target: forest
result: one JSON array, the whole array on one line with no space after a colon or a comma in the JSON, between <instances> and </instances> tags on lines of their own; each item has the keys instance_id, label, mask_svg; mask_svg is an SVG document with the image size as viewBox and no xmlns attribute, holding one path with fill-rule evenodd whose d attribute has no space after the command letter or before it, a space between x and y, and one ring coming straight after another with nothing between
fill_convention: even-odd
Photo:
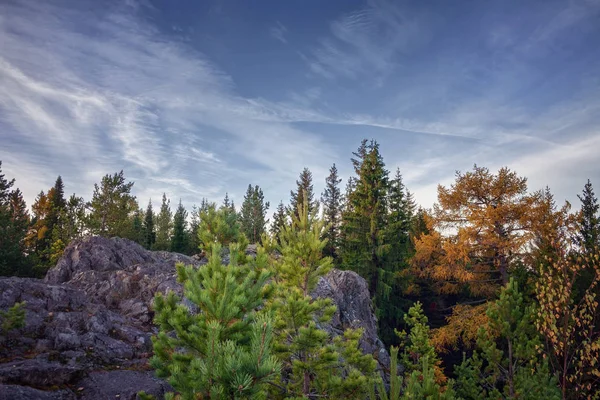
<instances>
[{"instance_id":1,"label":"forest","mask_svg":"<svg viewBox=\"0 0 600 400\"><path fill-rule=\"evenodd\" d=\"M364 139L350 158L355 173L343 184L333 163L322 194L314 193L312 172L306 167L291 187L289 203L279 203L271 215L261 187L250 184L239 208L227 195L219 205L202 198L190 211L171 201L165 192L160 204L144 203L132 194L133 184L122 171L104 176L95 186L90 200L75 195L67 196L60 175L52 187L43 189L28 208L16 182L0 172L0 276L42 277L59 259L70 242L88 235L128 238L151 250L206 256L209 262L201 268L177 265L178 280L183 284L185 300L171 293L155 296L155 320L159 332L153 339L154 355L150 364L158 376L167 380L175 390L170 399L600 399L600 307L600 207L591 182L584 179L578 205L556 203L550 188L529 189L526 178L505 167L495 171L476 165L469 171L458 171L451 186L438 186L438 200L430 210L419 207L398 170L388 172L377 141ZM363 332L351 328L334 337L322 328L336 309L329 300L310 296L318 280L334 268L356 272L367 282L378 324L378 334L389 349L391 363L388 371L377 371L374 355L361 353L358 343ZM3 331L11 330L24 320L19 304L0 315ZM257 245L256 256L247 256L245 250L249 244ZM192 312L186 302L194 304L198 312Z\"/></svg>"}]
</instances>

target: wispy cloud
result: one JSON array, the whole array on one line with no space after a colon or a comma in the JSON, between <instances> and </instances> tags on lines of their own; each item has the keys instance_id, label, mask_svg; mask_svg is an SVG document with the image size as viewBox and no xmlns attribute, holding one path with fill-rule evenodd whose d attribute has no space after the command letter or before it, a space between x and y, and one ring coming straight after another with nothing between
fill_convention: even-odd
<instances>
[{"instance_id":1,"label":"wispy cloud","mask_svg":"<svg viewBox=\"0 0 600 400\"><path fill-rule=\"evenodd\" d=\"M429 40L429 27L420 18L394 3L385 1L370 1L367 7L357 11L348 13L330 23L330 36L321 38L318 45L304 58L312 71L327 78L342 78L355 79L364 74L376 74L384 78L391 72L398 61L398 56L409 53Z\"/></svg>"},{"instance_id":2,"label":"wispy cloud","mask_svg":"<svg viewBox=\"0 0 600 400\"><path fill-rule=\"evenodd\" d=\"M287 30L287 29L281 22L277 21L275 26L272 26L269 30L270 35L277 40L285 44L288 42L286 38Z\"/></svg>"}]
</instances>

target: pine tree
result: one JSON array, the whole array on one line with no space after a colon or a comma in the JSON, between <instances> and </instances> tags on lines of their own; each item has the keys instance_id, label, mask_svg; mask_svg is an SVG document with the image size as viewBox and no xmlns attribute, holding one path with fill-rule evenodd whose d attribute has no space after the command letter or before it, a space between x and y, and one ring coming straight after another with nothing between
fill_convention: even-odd
<instances>
[{"instance_id":1,"label":"pine tree","mask_svg":"<svg viewBox=\"0 0 600 400\"><path fill-rule=\"evenodd\" d=\"M229 197L227 192L226 192L222 205L222 207L228 208L232 208L232 203Z\"/></svg>"},{"instance_id":2,"label":"pine tree","mask_svg":"<svg viewBox=\"0 0 600 400\"><path fill-rule=\"evenodd\" d=\"M156 218L156 240L153 247L154 250L160 250L167 251L170 249L171 245L170 241L173 227L172 214L170 207L170 200L167 198L165 193L163 193L161 208Z\"/></svg>"},{"instance_id":3,"label":"pine tree","mask_svg":"<svg viewBox=\"0 0 600 400\"><path fill-rule=\"evenodd\" d=\"M150 200L147 207L146 211L144 215L143 227L145 236L143 245L147 249L152 249L156 240L156 233L154 224L155 218L154 214L151 200Z\"/></svg>"},{"instance_id":4,"label":"pine tree","mask_svg":"<svg viewBox=\"0 0 600 400\"><path fill-rule=\"evenodd\" d=\"M318 201L314 199L314 190L312 180L312 173L308 168L304 168L299 177L299 180L296 181L297 187L296 191L290 191L290 205L287 212L294 214L298 217L297 210L303 208L303 202L305 198L308 203L308 210L311 212L319 209L319 205Z\"/></svg>"},{"instance_id":5,"label":"pine tree","mask_svg":"<svg viewBox=\"0 0 600 400\"><path fill-rule=\"evenodd\" d=\"M342 235L343 239L341 249L343 267L356 271L368 281L370 294L375 297L376 307L381 306L378 301L387 289L384 281L387 277L384 270L384 255L389 249L385 239L387 212L388 171L379 152L379 146L375 140L368 143L363 141L357 152L353 153L357 158L352 160L357 177L349 181L346 202L346 208L342 216Z\"/></svg>"},{"instance_id":6,"label":"pine tree","mask_svg":"<svg viewBox=\"0 0 600 400\"><path fill-rule=\"evenodd\" d=\"M280 201L274 214L273 215L273 220L270 231L271 235L276 241L280 245L280 234L284 229L288 222L288 215L286 211L285 207L282 201Z\"/></svg>"},{"instance_id":7,"label":"pine tree","mask_svg":"<svg viewBox=\"0 0 600 400\"><path fill-rule=\"evenodd\" d=\"M129 238L142 246L145 242L146 236L144 226L144 218L145 212L141 209L139 209L134 212L132 219L132 231Z\"/></svg>"},{"instance_id":8,"label":"pine tree","mask_svg":"<svg viewBox=\"0 0 600 400\"><path fill-rule=\"evenodd\" d=\"M598 212L599 212L600 206L596 197L590 180L589 179L584 187L582 195L577 195L582 204L579 219L580 228L577 241L583 250L583 252L589 254L594 252L595 248L600 247L600 220Z\"/></svg>"},{"instance_id":9,"label":"pine tree","mask_svg":"<svg viewBox=\"0 0 600 400\"><path fill-rule=\"evenodd\" d=\"M470 359L465 359L461 365L455 368L457 373L456 392L464 400L493 399L561 399L557 379L550 374L547 362L542 359L540 352L542 341L534 323L535 309L531 306L527 306L515 280L511 278L508 284L502 291L498 300L489 304L487 311L488 323L480 328L477 343L478 349Z\"/></svg>"},{"instance_id":10,"label":"pine tree","mask_svg":"<svg viewBox=\"0 0 600 400\"><path fill-rule=\"evenodd\" d=\"M185 253L189 255L194 255L198 253L200 249L200 243L198 237L198 230L200 223L200 208L193 204L190 215L190 219L189 228L187 233L188 237L188 247Z\"/></svg>"},{"instance_id":11,"label":"pine tree","mask_svg":"<svg viewBox=\"0 0 600 400\"><path fill-rule=\"evenodd\" d=\"M157 370L157 376L168 380L182 400L205 399L266 399L267 384L274 381L279 374L280 364L271 353L272 344L272 322L268 316L256 312L272 292L268 284L267 255L259 250L256 258L247 265L237 265L240 248L238 244L230 244L230 265L222 265L220 245L214 244L207 264L201 268L177 266L178 280L184 284L184 295L199 311L194 313L171 290L166 297L159 293L155 299L155 322L159 327L159 334L153 338L154 354L150 364Z\"/></svg>"},{"instance_id":12,"label":"pine tree","mask_svg":"<svg viewBox=\"0 0 600 400\"><path fill-rule=\"evenodd\" d=\"M123 171L112 175L108 174L103 177L100 185L95 184L92 200L86 205L90 211L88 222L88 227L91 233L94 234L109 237L115 236L122 237L127 237L131 230L131 216L138 208L135 197L130 194L134 182L126 182Z\"/></svg>"},{"instance_id":13,"label":"pine tree","mask_svg":"<svg viewBox=\"0 0 600 400\"><path fill-rule=\"evenodd\" d=\"M410 236L414 207L410 194L403 183L401 173L397 168L395 176L390 183L387 200L389 209L387 219L387 226L385 232L385 237L388 244L388 250L385 255L385 267L381 271L385 284L378 300L378 320L380 331L380 336L385 343L396 344L397 340L394 329L403 325L403 316L411 305L410 301L406 299L405 291L411 283L411 275L409 269L409 261L413 253L413 243Z\"/></svg>"},{"instance_id":14,"label":"pine tree","mask_svg":"<svg viewBox=\"0 0 600 400\"><path fill-rule=\"evenodd\" d=\"M66 204L66 215L64 223L65 234L69 241L82 237L85 231L85 219L86 217L85 202L83 198L72 194L69 198Z\"/></svg>"},{"instance_id":15,"label":"pine tree","mask_svg":"<svg viewBox=\"0 0 600 400\"><path fill-rule=\"evenodd\" d=\"M323 216L326 227L322 238L328 240L323 252L324 256L332 257L335 263L337 263L340 237L341 213L341 208L342 202L341 193L339 186L341 180L338 176L338 169L334 163L330 169L330 173L326 180L326 185L321 197L321 202L323 206Z\"/></svg>"},{"instance_id":16,"label":"pine tree","mask_svg":"<svg viewBox=\"0 0 600 400\"><path fill-rule=\"evenodd\" d=\"M66 201L64 197L64 184L61 176L59 174L52 189L48 192L48 196L50 204L50 209L47 218L46 224L51 235L51 242L59 240L64 242L67 241L64 231L63 220L66 210Z\"/></svg>"},{"instance_id":17,"label":"pine tree","mask_svg":"<svg viewBox=\"0 0 600 400\"><path fill-rule=\"evenodd\" d=\"M11 190L15 183L14 179L7 180L1 169L2 164L0 160L0 276L10 276L14 275L27 276L31 275L30 261L26 256L26 238L29 222L29 215L20 190L18 189Z\"/></svg>"},{"instance_id":18,"label":"pine tree","mask_svg":"<svg viewBox=\"0 0 600 400\"><path fill-rule=\"evenodd\" d=\"M253 187L249 185L243 201L240 213L240 223L243 231L250 243L258 243L265 231L267 221L266 216L270 203L264 201L264 195L262 189L257 185Z\"/></svg>"},{"instance_id":19,"label":"pine tree","mask_svg":"<svg viewBox=\"0 0 600 400\"><path fill-rule=\"evenodd\" d=\"M212 248L216 245L227 247L232 243L238 243L244 250L248 242L241 229L237 214L229 208L222 207L217 210L216 204L212 203L206 203L203 210L200 214L200 221L197 236L200 244L199 247L205 254L212 254Z\"/></svg>"},{"instance_id":20,"label":"pine tree","mask_svg":"<svg viewBox=\"0 0 600 400\"><path fill-rule=\"evenodd\" d=\"M320 239L324 225L316 218L316 209L309 213L309 203L305 197L303 208L292 214L292 225L286 225L280 236L282 257L274 262L274 280L277 284L275 298L272 306L276 312L275 335L275 350L284 367L281 385L285 388L283 393L278 391L272 393L271 398L313 398L317 395L330 398L364 399L373 380L375 362L371 355L363 355L358 347L358 341L362 334L360 330L347 330L343 336L333 340L326 331L319 328L317 322L325 323L330 321L336 309L329 298L313 298L311 294L320 278L332 269L332 261L330 257L322 258L322 251L326 242Z\"/></svg>"},{"instance_id":21,"label":"pine tree","mask_svg":"<svg viewBox=\"0 0 600 400\"><path fill-rule=\"evenodd\" d=\"M180 253L184 253L188 247L187 222L187 210L183 207L181 199L174 215L173 224L173 235L171 239L171 251Z\"/></svg>"}]
</instances>

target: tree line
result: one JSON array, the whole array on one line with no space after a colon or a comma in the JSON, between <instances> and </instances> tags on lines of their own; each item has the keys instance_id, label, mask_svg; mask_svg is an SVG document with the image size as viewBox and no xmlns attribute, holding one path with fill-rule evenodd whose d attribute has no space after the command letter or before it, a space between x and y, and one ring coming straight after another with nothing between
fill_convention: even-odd
<instances>
[{"instance_id":1,"label":"tree line","mask_svg":"<svg viewBox=\"0 0 600 400\"><path fill-rule=\"evenodd\" d=\"M0 219L3 233L0 237L0 272L4 275L38 275L55 262L70 241L85 234L126 237L150 249L194 254L200 251L211 258L210 267L195 271L179 268L178 273L191 297L209 303L197 305L212 310L225 299L203 297L193 291L210 289L212 285L233 285L238 292L235 302L250 302L227 312L228 318L207 315L198 331L219 342L225 355L233 347L247 351L216 360L214 354L205 361L258 365L252 357L267 350L272 352L268 362L271 373L248 372L252 384L200 365L197 374L216 374L207 381L205 390L229 391L233 381L253 392L288 398L340 398L332 393L376 398L594 398L599 392L600 313L598 302L600 275L600 233L599 204L589 179L578 196L582 205L574 211L570 204L557 205L549 188L530 192L525 178L505 167L495 172L476 165L468 172L457 172L454 184L438 187L438 201L431 210L420 209L404 183L399 169L389 174L375 140L363 140L351 159L354 173L346 182L343 194L336 164L332 165L321 196L314 193L312 173L306 167L300 174L287 205L280 201L270 222L267 217L269 206L260 187L249 185L239 212L227 195L220 205L203 200L188 213L180 202L174 214L165 194L157 214L150 201L144 211L140 208L122 172L103 177L88 203L74 195L65 200L62 179L37 197L30 217L19 190L0 174ZM392 371L389 385L381 386L370 362L354 353L360 333L351 331L336 340L311 322L330 319L332 307L308 296L316 281L332 267L358 272L367 282L379 323L379 335L406 369L403 380ZM166 334L155 342L156 367L179 391L189 382L209 376L174 377L175 363L208 356L205 350L191 358L172 359L172 350L201 339L186 336L176 340L166 332L181 331L168 316L177 311L182 326L191 326L174 298L157 299L157 323ZM244 258L243 250L248 243L259 243L259 256L253 260ZM221 247L229 247L233 266L221 264ZM337 378L356 377L349 393ZM271 278L268 284L260 275L261 270ZM269 316L251 310L272 310ZM233 274L223 282L213 278ZM347 357L355 362L338 363Z\"/></svg>"}]
</instances>

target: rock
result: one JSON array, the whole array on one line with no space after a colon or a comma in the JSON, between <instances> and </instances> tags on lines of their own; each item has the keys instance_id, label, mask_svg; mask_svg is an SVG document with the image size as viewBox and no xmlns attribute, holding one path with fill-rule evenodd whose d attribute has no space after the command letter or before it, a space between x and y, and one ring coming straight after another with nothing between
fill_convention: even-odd
<instances>
[{"instance_id":1,"label":"rock","mask_svg":"<svg viewBox=\"0 0 600 400\"><path fill-rule=\"evenodd\" d=\"M154 377L151 372L127 371L109 371L107 372L96 372L90 373L88 377L77 383L78 392L81 394L80 400L101 400L110 399L133 400L138 398L137 392L144 391L158 399L162 399L166 392L174 390L170 386L163 381Z\"/></svg>"},{"instance_id":2,"label":"rock","mask_svg":"<svg viewBox=\"0 0 600 400\"><path fill-rule=\"evenodd\" d=\"M45 388L56 385L67 385L84 388L81 398L88 399L123 398L134 399L139 389L161 396L167 388L165 383L152 377L151 373L124 370L133 367L146 366L152 349L151 336L157 330L152 324L152 304L155 293L173 291L181 295L182 287L177 283L175 265L180 262L201 267L207 260L199 257L194 258L174 253L148 251L132 241L116 238L89 237L70 243L56 266L50 270L44 280L21 278L0 278L0 310L6 310L16 302L25 300L26 326L0 339L0 385L19 384ZM383 370L389 365L389 356L383 344L377 336L377 326L366 282L354 272L333 270L318 282L314 297L331 297L338 308L332 323L322 327L334 334L340 334L345 328L364 328L364 333L360 343L363 351L374 354ZM40 396L61 396L66 392L41 392ZM249 246L247 253L251 256L256 255L256 246ZM97 372L116 368L120 371ZM52 399L57 397L39 397Z\"/></svg>"},{"instance_id":3,"label":"rock","mask_svg":"<svg viewBox=\"0 0 600 400\"><path fill-rule=\"evenodd\" d=\"M380 369L384 371L388 370L390 361L389 354L384 344L377 335L377 321L373 309L367 283L364 279L354 272L350 271L343 271L334 269L324 277L320 279L313 293L313 297L331 298L337 307L331 323L321 327L333 334L338 335L348 328L360 328L364 330L360 345L363 352L372 354L378 362Z\"/></svg>"},{"instance_id":4,"label":"rock","mask_svg":"<svg viewBox=\"0 0 600 400\"><path fill-rule=\"evenodd\" d=\"M0 400L76 400L76 396L69 390L45 391L23 386L15 385L4 385L0 384Z\"/></svg>"},{"instance_id":5,"label":"rock","mask_svg":"<svg viewBox=\"0 0 600 400\"><path fill-rule=\"evenodd\" d=\"M62 385L73 382L84 375L83 368L79 366L71 366L41 358L39 359L30 359L5 363L0 365L0 383L7 384L19 384L38 387L48 387L56 385Z\"/></svg>"}]
</instances>

